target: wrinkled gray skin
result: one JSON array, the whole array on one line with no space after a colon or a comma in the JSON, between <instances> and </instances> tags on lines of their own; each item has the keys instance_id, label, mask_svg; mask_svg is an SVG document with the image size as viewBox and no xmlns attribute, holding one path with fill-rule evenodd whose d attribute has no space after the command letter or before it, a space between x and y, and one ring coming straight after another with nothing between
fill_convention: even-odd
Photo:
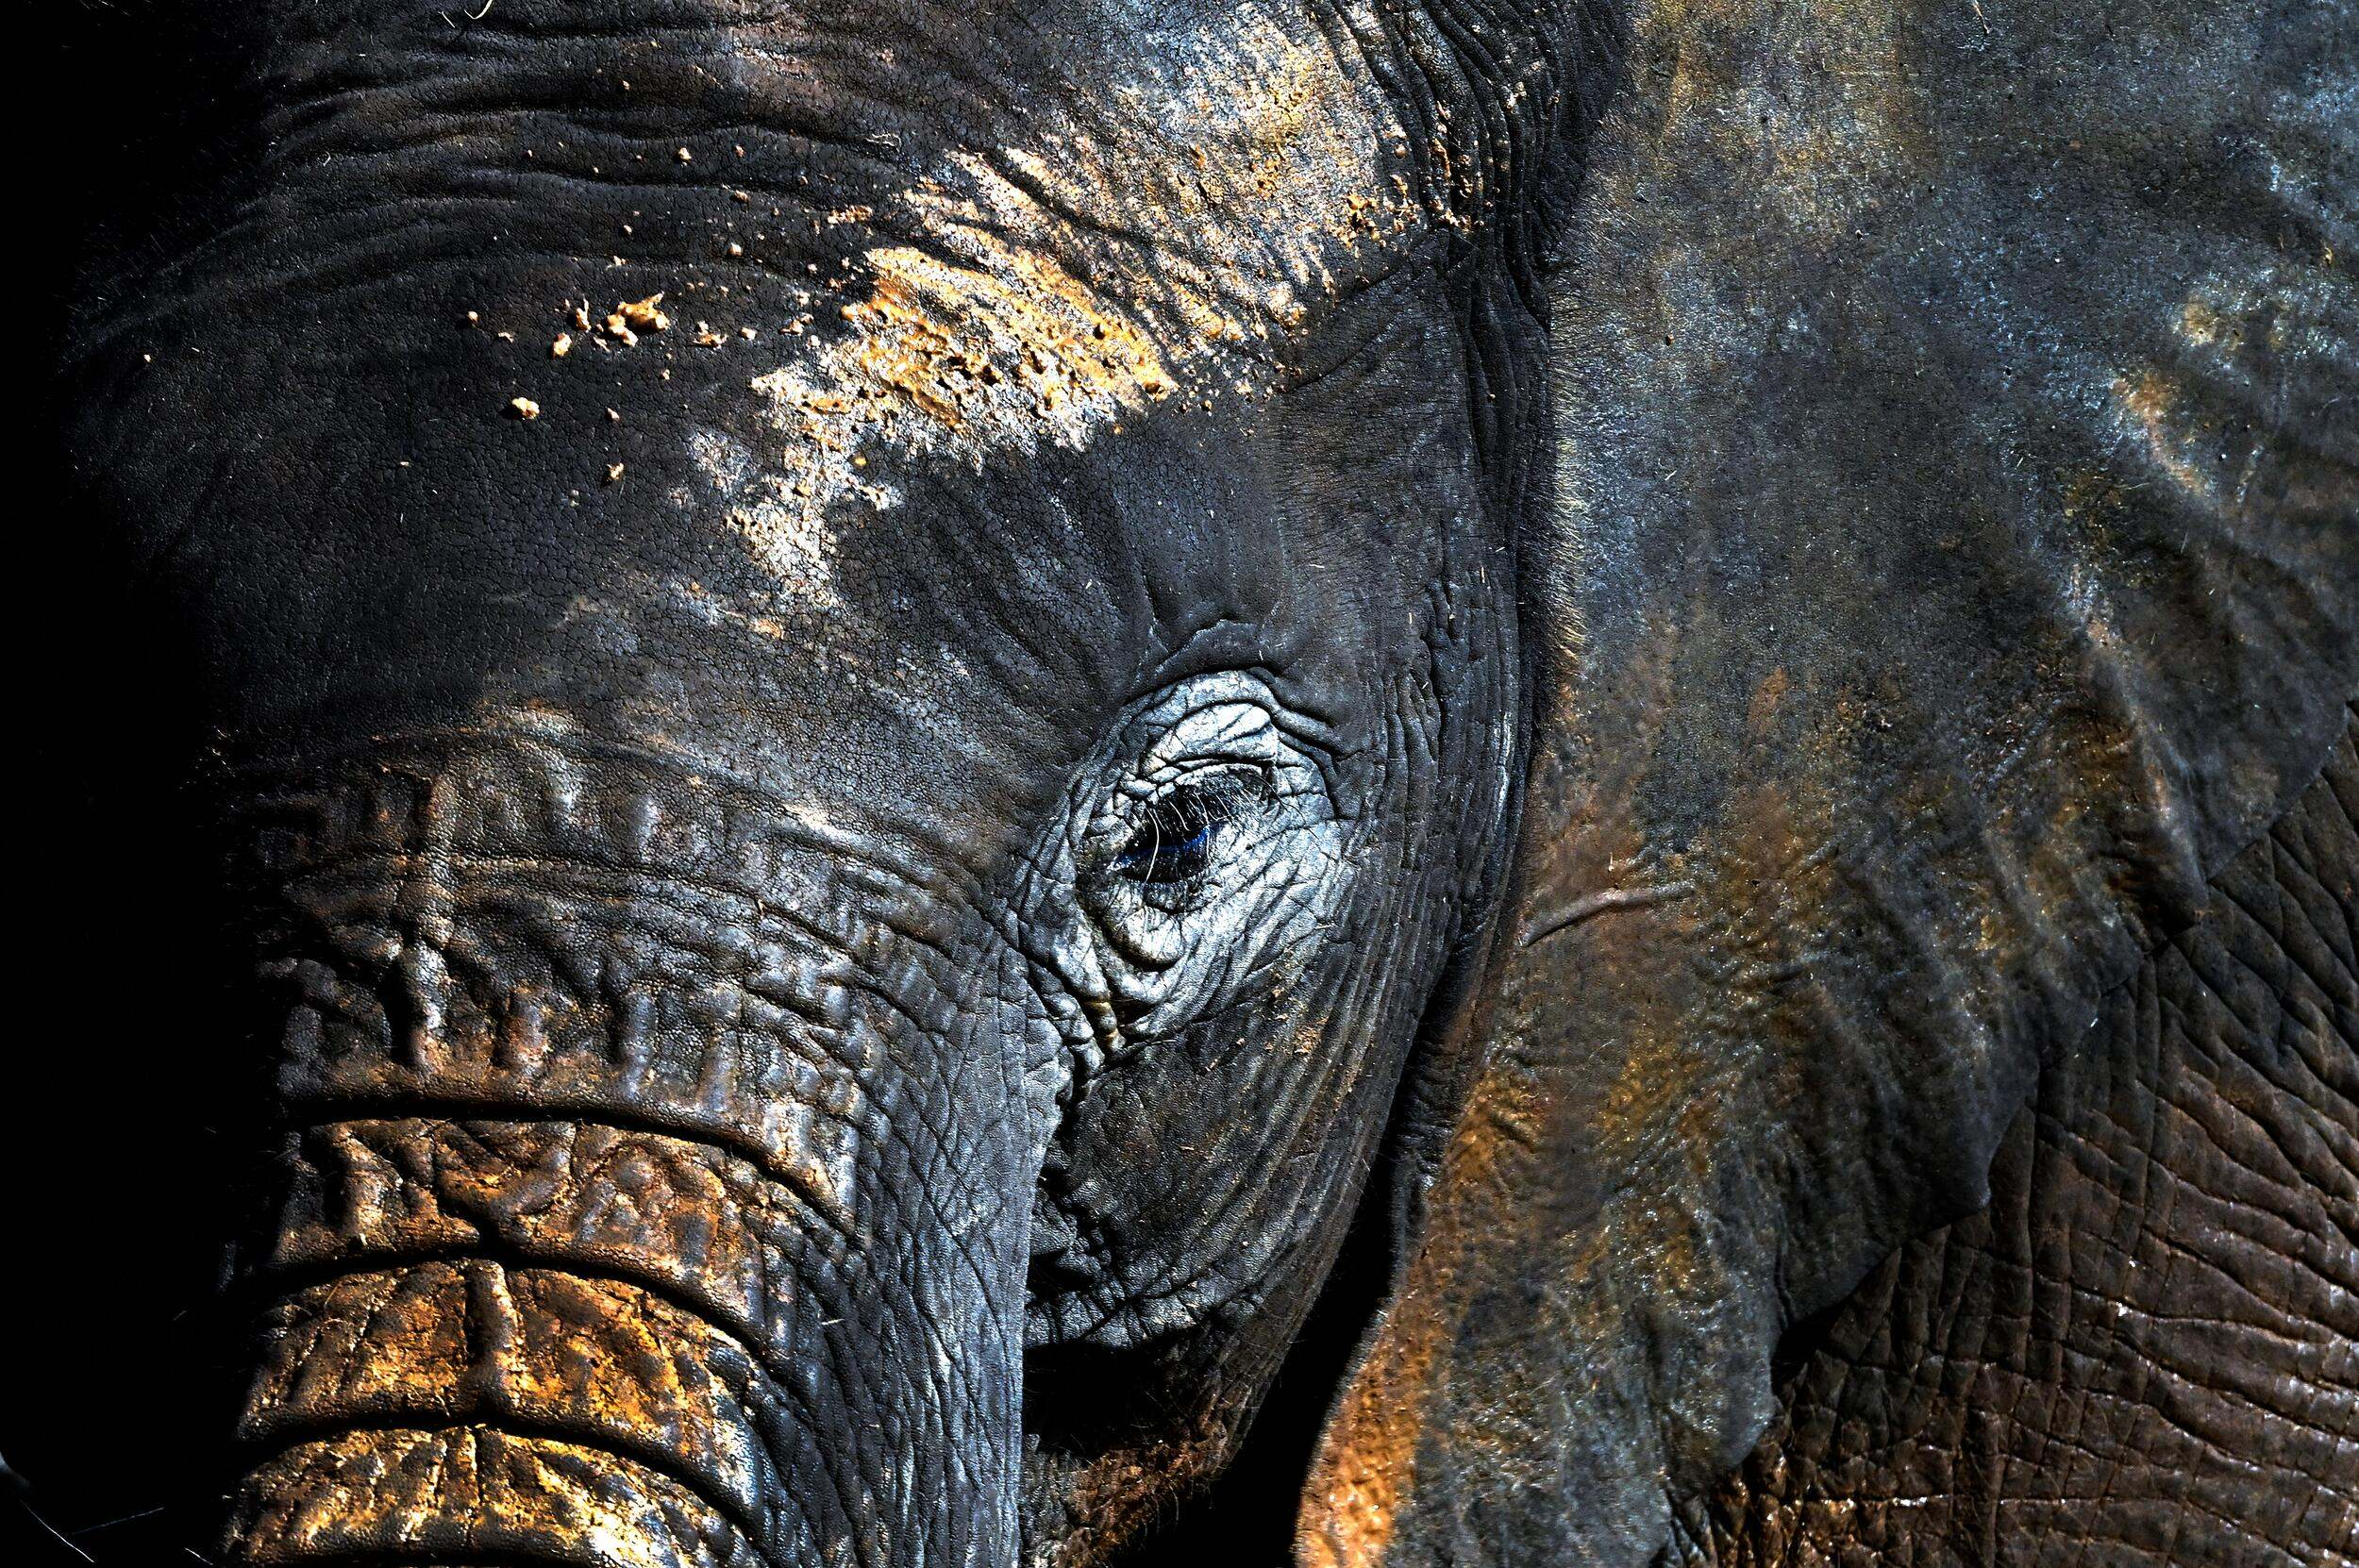
<instances>
[{"instance_id":1,"label":"wrinkled gray skin","mask_svg":"<svg viewBox=\"0 0 2359 1568\"><path fill-rule=\"evenodd\" d=\"M2089 1048L2151 951L2211 909L2210 882L2301 795L2347 723L2359 657L2345 243L2349 211L2311 194L2324 24L2284 8L2214 35L2173 0L2066 28L1910 9L1639 6L1627 80L1622 20L1592 6L499 0L486 11L294 1L107 20L144 120L75 272L59 408L75 525L121 580L142 710L188 726L218 1002L125 1073L149 1085L201 1079L235 1182L183 1212L242 1216L223 1298L236 1407L180 1468L223 1563L991 1567L1276 1545L1300 1498L1300 1559L1321 1564L1778 1560L1794 1535L1782 1472L1707 1501L1776 1413L1770 1351L1899 1242L1970 1209L2044 1059ZM2218 1428L2202 1452L2289 1561L2330 1560L2351 1538L2274 1511L2350 1385L2305 1360L2326 1418ZM1211 1491L1276 1381L1263 1518ZM2349 1188L2331 1159L2305 1165L2304 1215ZM2348 1330L2331 1292L2281 1342ZM1813 1384L1785 1365L1785 1409L1806 1440Z\"/></svg>"},{"instance_id":2,"label":"wrinkled gray skin","mask_svg":"<svg viewBox=\"0 0 2359 1568\"><path fill-rule=\"evenodd\" d=\"M1416 1026L1495 872L1519 704L1502 506L1517 479L1515 413L1484 392L1468 323L1523 319L1501 259L1447 221L1490 156L1423 92L1470 93L1429 24L1279 10L616 5L589 10L513 3L460 26L428 8L272 6L230 14L191 232L160 264L136 244L100 263L77 342L73 445L97 525L125 539L170 651L199 670L220 834L252 957L233 1037L270 1060L267 1195L231 1272L260 1315L223 1560L988 1564L1110 1547L1218 1466L1329 1268ZM1459 189L1434 173L1455 137Z\"/></svg>"}]
</instances>

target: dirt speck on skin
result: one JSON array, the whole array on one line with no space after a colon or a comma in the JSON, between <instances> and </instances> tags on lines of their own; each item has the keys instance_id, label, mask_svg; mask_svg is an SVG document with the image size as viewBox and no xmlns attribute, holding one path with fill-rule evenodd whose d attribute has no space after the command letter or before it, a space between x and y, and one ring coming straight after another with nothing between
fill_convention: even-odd
<instances>
[{"instance_id":1,"label":"dirt speck on skin","mask_svg":"<svg viewBox=\"0 0 2359 1568\"><path fill-rule=\"evenodd\" d=\"M606 334L621 341L626 346L635 345L640 332L667 330L672 323L669 316L659 308L665 295L660 292L640 300L621 302L606 317L602 325Z\"/></svg>"},{"instance_id":2,"label":"dirt speck on skin","mask_svg":"<svg viewBox=\"0 0 2359 1568\"><path fill-rule=\"evenodd\" d=\"M527 397L518 396L511 399L508 406L511 416L521 421L532 421L540 417L541 409L537 402Z\"/></svg>"},{"instance_id":3,"label":"dirt speck on skin","mask_svg":"<svg viewBox=\"0 0 2359 1568\"><path fill-rule=\"evenodd\" d=\"M643 330L665 330L670 324L669 319L659 308L665 294L659 292L641 300L618 304L617 310L633 327Z\"/></svg>"}]
</instances>

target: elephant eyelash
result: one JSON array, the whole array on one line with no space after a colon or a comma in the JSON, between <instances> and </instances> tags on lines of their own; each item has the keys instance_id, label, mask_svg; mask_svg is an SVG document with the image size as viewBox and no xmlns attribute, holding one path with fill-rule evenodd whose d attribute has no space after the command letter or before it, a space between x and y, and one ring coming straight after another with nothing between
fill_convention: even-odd
<instances>
[{"instance_id":1,"label":"elephant eyelash","mask_svg":"<svg viewBox=\"0 0 2359 1568\"><path fill-rule=\"evenodd\" d=\"M1259 768L1220 767L1202 771L1183 778L1145 802L1138 809L1133 826L1107 864L1111 874L1144 885L1167 888L1196 882L1209 868L1212 852L1223 827L1237 818L1264 779Z\"/></svg>"}]
</instances>

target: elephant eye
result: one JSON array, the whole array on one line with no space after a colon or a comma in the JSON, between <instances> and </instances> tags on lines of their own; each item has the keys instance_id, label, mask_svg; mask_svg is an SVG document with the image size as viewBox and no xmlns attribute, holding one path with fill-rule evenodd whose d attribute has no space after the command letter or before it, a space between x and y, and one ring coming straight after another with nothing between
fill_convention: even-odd
<instances>
[{"instance_id":1,"label":"elephant eye","mask_svg":"<svg viewBox=\"0 0 2359 1568\"><path fill-rule=\"evenodd\" d=\"M1137 823L1108 863L1111 874L1150 886L1168 887L1192 883L1203 876L1224 829L1234 820L1242 798L1254 782L1236 776L1257 774L1257 770L1224 768L1180 782L1146 802L1139 810Z\"/></svg>"},{"instance_id":2,"label":"elephant eye","mask_svg":"<svg viewBox=\"0 0 2359 1568\"><path fill-rule=\"evenodd\" d=\"M1317 936L1326 906L1341 885L1340 825L1326 776L1332 759L1315 721L1286 709L1263 681L1243 672L1216 672L1181 682L1114 727L1091 765L1079 773L1053 859L1062 874L1037 884L1046 897L1028 916L1066 944L1059 967L1111 1001L1137 1027L1149 1030L1215 1003L1228 990L1269 974L1256 960Z\"/></svg>"}]
</instances>

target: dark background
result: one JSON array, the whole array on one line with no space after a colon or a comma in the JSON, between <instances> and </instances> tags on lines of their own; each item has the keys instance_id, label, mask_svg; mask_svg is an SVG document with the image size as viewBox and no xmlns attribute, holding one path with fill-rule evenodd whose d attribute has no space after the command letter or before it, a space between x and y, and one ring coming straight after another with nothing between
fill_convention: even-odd
<instances>
[{"instance_id":1,"label":"dark background","mask_svg":"<svg viewBox=\"0 0 2359 1568\"><path fill-rule=\"evenodd\" d=\"M189 1562L209 1549L235 1349L213 1289L255 1141L237 1127L257 1111L252 1049L226 1021L225 982L237 976L191 775L202 756L185 656L75 482L89 462L59 418L75 393L59 370L75 312L103 304L110 286L90 259L113 253L134 269L176 254L203 222L175 192L195 187L214 125L238 119L240 65L219 42L216 7L179 0L57 0L11 19L25 82L27 189L14 216L16 413L8 694L21 726L10 863L15 890L0 1107L0 1564L80 1561L52 1530L100 1563Z\"/></svg>"}]
</instances>

